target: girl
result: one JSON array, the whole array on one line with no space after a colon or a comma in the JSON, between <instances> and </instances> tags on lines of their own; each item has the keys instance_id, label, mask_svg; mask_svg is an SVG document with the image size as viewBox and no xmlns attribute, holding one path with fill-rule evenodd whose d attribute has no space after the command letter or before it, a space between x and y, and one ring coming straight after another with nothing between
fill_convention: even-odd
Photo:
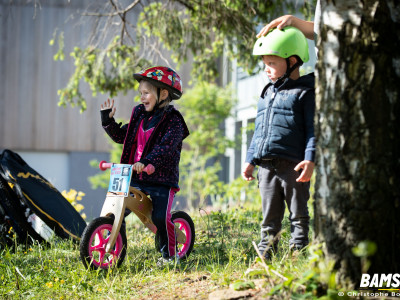
<instances>
[{"instance_id":1,"label":"girl","mask_svg":"<svg viewBox=\"0 0 400 300\"><path fill-rule=\"evenodd\" d=\"M179 163L183 140L190 134L182 115L169 103L173 100L178 100L182 94L181 78L173 69L161 66L146 69L134 74L134 78L139 82L140 104L134 107L129 123L125 125L117 124L113 117L116 110L113 100L108 99L101 107L102 126L114 142L123 144L123 150L120 163L132 164L136 174L132 175L131 185L136 188L150 195L153 205L152 219L160 235L160 243L162 255L158 265L176 259L176 240L174 226L171 220L171 208L175 193L179 190ZM148 165L155 170L150 174L141 171Z\"/></svg>"}]
</instances>

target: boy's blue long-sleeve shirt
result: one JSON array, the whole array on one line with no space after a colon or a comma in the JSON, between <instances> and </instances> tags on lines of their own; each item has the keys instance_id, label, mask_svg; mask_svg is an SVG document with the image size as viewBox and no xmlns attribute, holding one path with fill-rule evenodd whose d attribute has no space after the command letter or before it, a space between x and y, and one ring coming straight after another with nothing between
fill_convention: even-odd
<instances>
[{"instance_id":1,"label":"boy's blue long-sleeve shirt","mask_svg":"<svg viewBox=\"0 0 400 300\"><path fill-rule=\"evenodd\" d=\"M315 157L314 112L315 114L315 93L314 88L315 80L313 74L308 74L296 80L286 79L283 83L267 84L262 93L258 104L256 121L255 122L255 131L251 143L247 152L246 162L258 165L261 159L270 158L282 158L297 162L305 160L314 161Z\"/></svg>"}]
</instances>

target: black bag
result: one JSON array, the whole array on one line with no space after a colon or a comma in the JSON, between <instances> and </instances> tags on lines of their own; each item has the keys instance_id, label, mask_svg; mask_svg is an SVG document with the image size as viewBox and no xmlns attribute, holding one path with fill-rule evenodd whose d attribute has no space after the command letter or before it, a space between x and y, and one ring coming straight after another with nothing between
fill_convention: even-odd
<instances>
[{"instance_id":1,"label":"black bag","mask_svg":"<svg viewBox=\"0 0 400 300\"><path fill-rule=\"evenodd\" d=\"M0 243L4 245L11 246L14 244L14 239L13 235L16 234L16 240L18 244L24 244L26 245L31 244L35 240L42 243L44 240L33 228L31 223L28 222L28 218L29 208L24 203L20 201L7 182L1 175L0 177L0 232L1 236Z\"/></svg>"},{"instance_id":2,"label":"black bag","mask_svg":"<svg viewBox=\"0 0 400 300\"><path fill-rule=\"evenodd\" d=\"M1 175L12 187L15 193L29 208L37 216L49 227L53 230L55 234L63 238L71 238L79 240L87 224L80 215L74 208L50 182L33 169L15 152L5 149L0 157Z\"/></svg>"},{"instance_id":3,"label":"black bag","mask_svg":"<svg viewBox=\"0 0 400 300\"><path fill-rule=\"evenodd\" d=\"M12 230L13 228L11 224L10 220L1 204L0 205L0 246L6 245L9 247L11 247L13 243L13 237ZM1 201L1 195L0 197L0 203Z\"/></svg>"}]
</instances>

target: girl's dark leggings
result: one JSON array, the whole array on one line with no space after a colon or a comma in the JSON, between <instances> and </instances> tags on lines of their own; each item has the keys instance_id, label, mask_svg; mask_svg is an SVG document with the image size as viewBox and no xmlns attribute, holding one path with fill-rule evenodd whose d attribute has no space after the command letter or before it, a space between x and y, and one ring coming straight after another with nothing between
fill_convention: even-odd
<instances>
[{"instance_id":1,"label":"girl's dark leggings","mask_svg":"<svg viewBox=\"0 0 400 300\"><path fill-rule=\"evenodd\" d=\"M155 225L160 236L160 246L161 252L164 258L167 258L175 255L176 247L176 242L175 227L171 220L171 209L175 194L180 189L162 185L142 183L132 182L130 185L150 196L153 205L152 220ZM125 217L131 212L127 210L125 216Z\"/></svg>"}]
</instances>

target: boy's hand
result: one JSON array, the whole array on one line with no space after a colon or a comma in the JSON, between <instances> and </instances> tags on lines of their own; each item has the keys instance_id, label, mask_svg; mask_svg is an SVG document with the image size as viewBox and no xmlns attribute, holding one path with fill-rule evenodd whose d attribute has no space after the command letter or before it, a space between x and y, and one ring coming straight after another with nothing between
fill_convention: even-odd
<instances>
[{"instance_id":1,"label":"boy's hand","mask_svg":"<svg viewBox=\"0 0 400 300\"><path fill-rule=\"evenodd\" d=\"M142 172L145 167L146 166L142 163L138 162L134 164L133 167L133 171L134 169L137 173L138 174Z\"/></svg>"},{"instance_id":2,"label":"boy's hand","mask_svg":"<svg viewBox=\"0 0 400 300\"><path fill-rule=\"evenodd\" d=\"M300 171L302 168L302 171L300 175L296 180L298 182L307 182L311 179L315 165L315 163L310 161L305 160L301 162L293 169L296 171Z\"/></svg>"},{"instance_id":3,"label":"boy's hand","mask_svg":"<svg viewBox=\"0 0 400 300\"><path fill-rule=\"evenodd\" d=\"M106 99L108 100L103 103L105 104L101 104L101 110L104 110L111 109L111 112L109 114L109 118L112 118L114 115L116 111L116 107L114 107L114 100L113 98L111 102L110 99Z\"/></svg>"},{"instance_id":4,"label":"boy's hand","mask_svg":"<svg viewBox=\"0 0 400 300\"><path fill-rule=\"evenodd\" d=\"M249 163L245 163L243 167L242 176L246 181L251 181L255 179L252 174L254 170L255 166Z\"/></svg>"}]
</instances>

